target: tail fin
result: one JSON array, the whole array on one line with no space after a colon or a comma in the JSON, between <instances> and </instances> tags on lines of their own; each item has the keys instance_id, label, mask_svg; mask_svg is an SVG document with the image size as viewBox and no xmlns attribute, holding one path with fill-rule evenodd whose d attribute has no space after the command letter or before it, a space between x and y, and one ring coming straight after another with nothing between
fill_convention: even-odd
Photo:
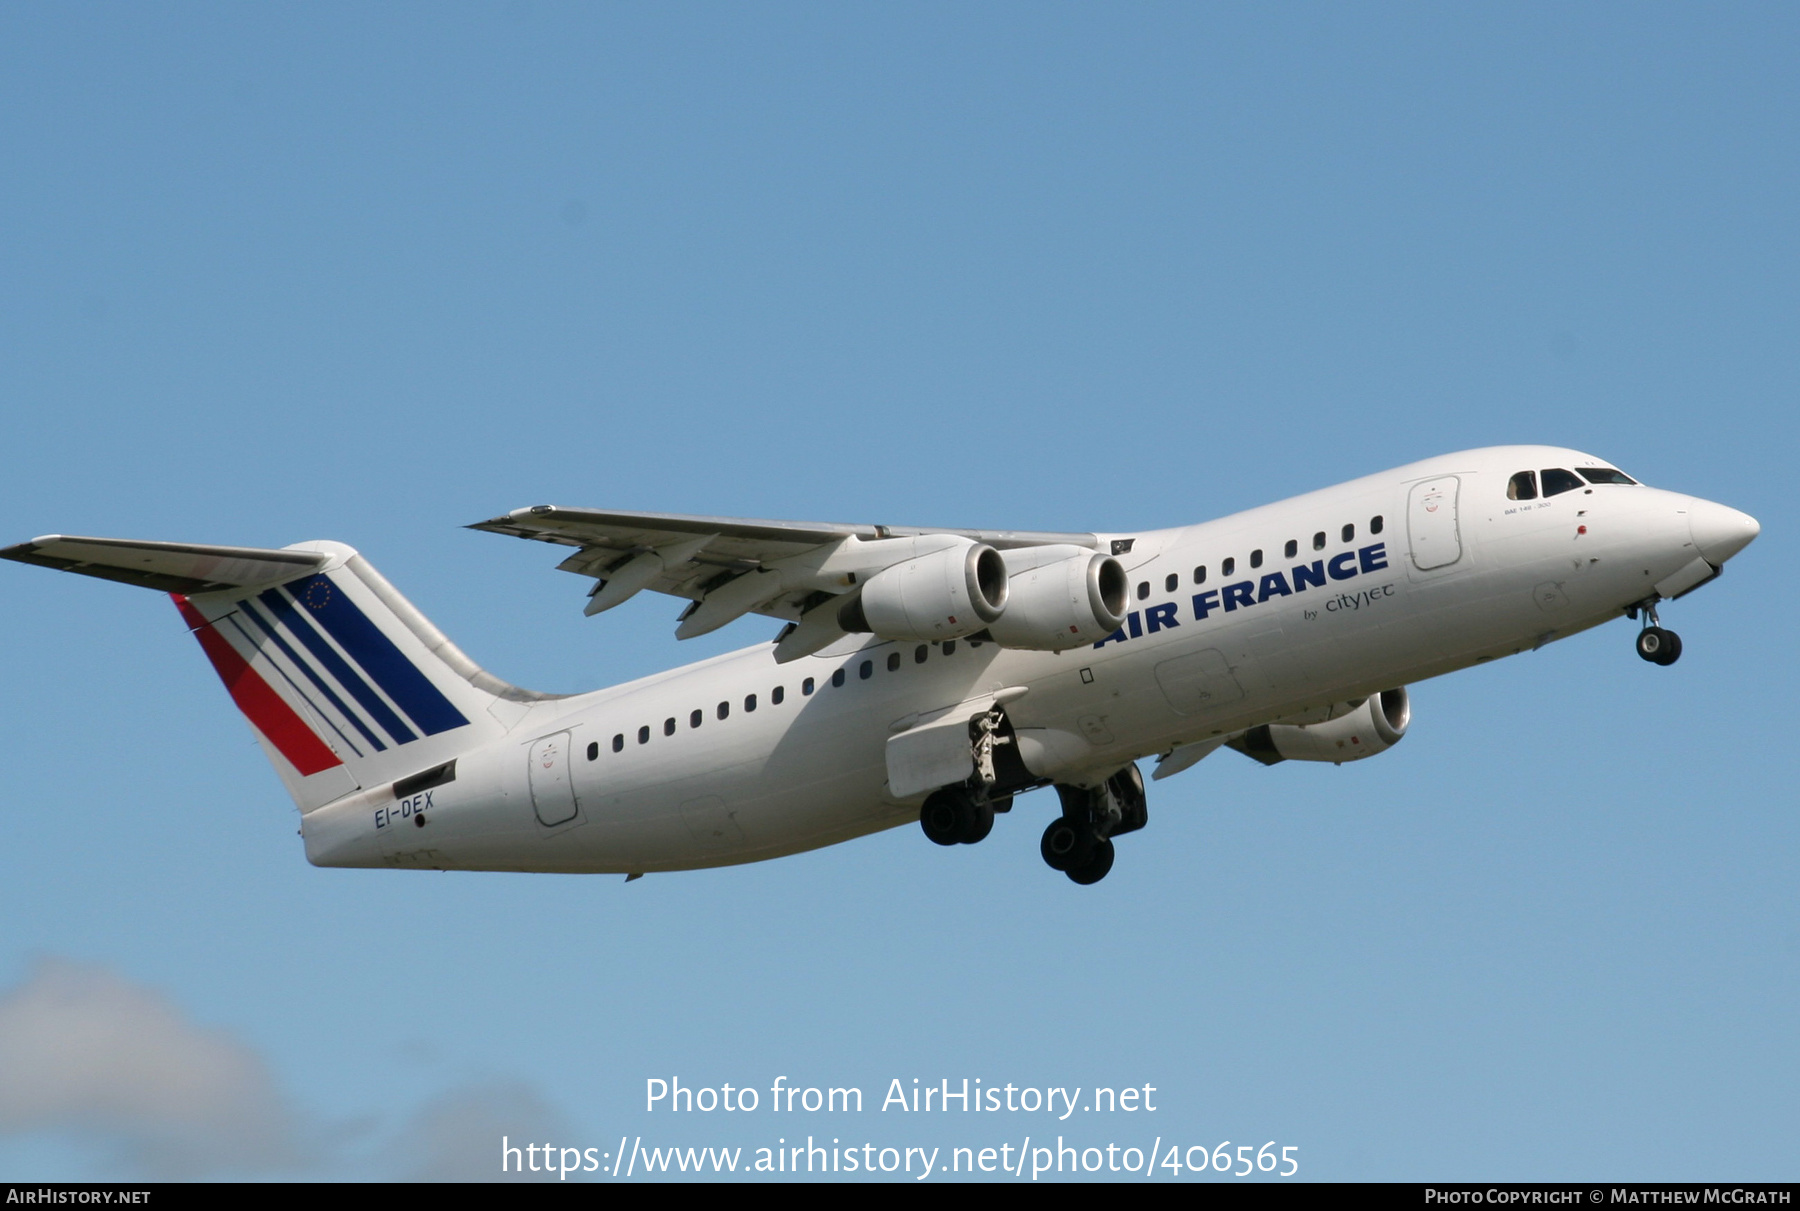
<instances>
[{"instance_id":1,"label":"tail fin","mask_svg":"<svg viewBox=\"0 0 1800 1211\"><path fill-rule=\"evenodd\" d=\"M50 536L1 551L0 556L168 591L302 812L344 795L436 769L469 749L510 729L534 702L553 698L514 687L482 671L349 546L330 542L303 543L277 551Z\"/></svg>"}]
</instances>

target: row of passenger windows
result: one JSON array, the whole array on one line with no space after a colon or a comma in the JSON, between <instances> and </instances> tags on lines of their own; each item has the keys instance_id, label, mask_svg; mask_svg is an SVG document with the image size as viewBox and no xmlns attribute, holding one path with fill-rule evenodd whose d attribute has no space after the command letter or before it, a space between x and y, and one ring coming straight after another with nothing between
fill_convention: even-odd
<instances>
[{"instance_id":1,"label":"row of passenger windows","mask_svg":"<svg viewBox=\"0 0 1800 1211\"><path fill-rule=\"evenodd\" d=\"M1581 468L1579 476L1564 468L1551 468L1536 472L1529 470L1517 472L1508 481L1507 498L1511 500L1530 500L1538 498L1540 482L1543 496L1547 498L1585 486L1584 482L1597 485L1636 485L1637 482L1616 469L1603 468Z\"/></svg>"},{"instance_id":2,"label":"row of passenger windows","mask_svg":"<svg viewBox=\"0 0 1800 1211\"><path fill-rule=\"evenodd\" d=\"M1347 544L1355 541L1356 527L1354 523L1346 523L1340 529L1340 541ZM1311 538L1311 550L1323 551L1327 544L1327 531L1318 531ZM1231 576L1236 573L1237 563L1235 557L1226 557L1220 565L1220 575ZM1369 521L1368 532L1373 535L1382 534L1384 527L1384 517L1376 514ZM1264 552L1261 548L1251 551L1248 565L1253 569L1262 568L1264 561ZM1199 565L1193 569L1193 584L1198 585L1206 583L1208 572L1207 565ZM1284 558L1295 559L1299 552L1299 540L1289 539L1284 546ZM1164 588L1166 592L1176 592L1180 582L1179 574L1171 572L1165 577ZM1143 580L1137 587L1138 600L1147 600L1151 592L1151 583Z\"/></svg>"},{"instance_id":3,"label":"row of passenger windows","mask_svg":"<svg viewBox=\"0 0 1800 1211\"><path fill-rule=\"evenodd\" d=\"M856 666L858 679L869 680L874 676L875 664L874 659L864 659ZM900 651L890 651L885 658L885 667L890 672L898 671L904 662ZM833 687L842 687L848 683L847 668L840 667L831 674L829 681ZM706 711L694 708L688 715L689 729L697 729L704 723ZM929 657L931 644L920 644L913 651L913 663L924 664ZM713 710L719 721L727 720L732 712L732 702L720 701ZM785 687L777 685L769 692L768 700L772 706L785 702ZM666 736L674 736L678 729L678 719L672 716L663 720L662 733ZM800 683L802 696L811 696L818 687L815 679L809 676ZM648 744L653 731L648 724L637 728L636 739L638 744ZM746 713L756 712L758 705L758 695L750 694L743 699L742 710ZM622 752L626 745L626 736L623 732L614 735L611 742L612 752ZM589 761L598 760L601 745L596 741L587 744L586 755ZM937 644L944 656L954 655L958 641L950 640ZM970 648L982 647L981 641L967 641Z\"/></svg>"}]
</instances>

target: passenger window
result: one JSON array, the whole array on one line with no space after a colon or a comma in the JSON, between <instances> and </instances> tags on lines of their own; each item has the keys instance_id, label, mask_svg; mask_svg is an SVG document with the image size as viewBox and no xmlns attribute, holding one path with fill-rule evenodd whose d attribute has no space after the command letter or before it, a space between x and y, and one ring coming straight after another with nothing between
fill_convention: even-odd
<instances>
[{"instance_id":1,"label":"passenger window","mask_svg":"<svg viewBox=\"0 0 1800 1211\"><path fill-rule=\"evenodd\" d=\"M703 719L703 710L695 709L690 714L690 728L697 728L701 726Z\"/></svg>"},{"instance_id":2,"label":"passenger window","mask_svg":"<svg viewBox=\"0 0 1800 1211\"><path fill-rule=\"evenodd\" d=\"M675 734L677 725L674 717L670 717L665 720L664 728L663 728L665 736L672 736Z\"/></svg>"},{"instance_id":3,"label":"passenger window","mask_svg":"<svg viewBox=\"0 0 1800 1211\"><path fill-rule=\"evenodd\" d=\"M1369 526L1369 532L1373 535L1377 535L1383 533L1384 523L1384 518L1380 515L1376 515L1371 520Z\"/></svg>"},{"instance_id":4,"label":"passenger window","mask_svg":"<svg viewBox=\"0 0 1800 1211\"><path fill-rule=\"evenodd\" d=\"M1509 479L1507 487L1507 500L1532 500L1538 498L1536 472L1527 470L1516 473Z\"/></svg>"},{"instance_id":5,"label":"passenger window","mask_svg":"<svg viewBox=\"0 0 1800 1211\"><path fill-rule=\"evenodd\" d=\"M873 668L873 662L869 660L865 660L860 663L859 675L860 679L868 680L872 674Z\"/></svg>"},{"instance_id":6,"label":"passenger window","mask_svg":"<svg viewBox=\"0 0 1800 1211\"><path fill-rule=\"evenodd\" d=\"M1260 568L1263 563L1263 553L1261 549L1254 549L1250 558L1250 564L1252 568Z\"/></svg>"},{"instance_id":7,"label":"passenger window","mask_svg":"<svg viewBox=\"0 0 1800 1211\"><path fill-rule=\"evenodd\" d=\"M618 733L613 737L612 748L615 753L622 751L625 743L625 738L623 733Z\"/></svg>"},{"instance_id":8,"label":"passenger window","mask_svg":"<svg viewBox=\"0 0 1800 1211\"><path fill-rule=\"evenodd\" d=\"M1178 574L1170 573L1165 577L1165 591L1173 593L1178 588L1179 580Z\"/></svg>"},{"instance_id":9,"label":"passenger window","mask_svg":"<svg viewBox=\"0 0 1800 1211\"><path fill-rule=\"evenodd\" d=\"M1543 494L1546 498L1583 487L1582 480L1569 471L1561 468L1552 468L1541 471L1541 482Z\"/></svg>"},{"instance_id":10,"label":"passenger window","mask_svg":"<svg viewBox=\"0 0 1800 1211\"><path fill-rule=\"evenodd\" d=\"M650 729L648 725L644 725L639 728L638 733L638 743L643 744L647 744L650 737Z\"/></svg>"},{"instance_id":11,"label":"passenger window","mask_svg":"<svg viewBox=\"0 0 1800 1211\"><path fill-rule=\"evenodd\" d=\"M889 671L896 671L900 668L901 662L901 658L899 652L891 652L887 658L887 667Z\"/></svg>"},{"instance_id":12,"label":"passenger window","mask_svg":"<svg viewBox=\"0 0 1800 1211\"><path fill-rule=\"evenodd\" d=\"M921 644L916 647L914 654L915 663L923 664L927 661L929 647L925 644Z\"/></svg>"},{"instance_id":13,"label":"passenger window","mask_svg":"<svg viewBox=\"0 0 1800 1211\"><path fill-rule=\"evenodd\" d=\"M1198 585L1205 583L1207 572L1206 566L1202 565L1195 568L1193 574L1193 584Z\"/></svg>"},{"instance_id":14,"label":"passenger window","mask_svg":"<svg viewBox=\"0 0 1800 1211\"><path fill-rule=\"evenodd\" d=\"M809 696L814 693L815 687L815 682L813 678L809 677L803 680L802 688L803 696Z\"/></svg>"},{"instance_id":15,"label":"passenger window","mask_svg":"<svg viewBox=\"0 0 1800 1211\"><path fill-rule=\"evenodd\" d=\"M1618 470L1610 468L1579 468L1580 474L1591 483L1598 485L1606 484L1631 485L1636 485L1636 481Z\"/></svg>"},{"instance_id":16,"label":"passenger window","mask_svg":"<svg viewBox=\"0 0 1800 1211\"><path fill-rule=\"evenodd\" d=\"M948 640L943 642L942 649L945 656L953 655L957 643L953 640Z\"/></svg>"},{"instance_id":17,"label":"passenger window","mask_svg":"<svg viewBox=\"0 0 1800 1211\"><path fill-rule=\"evenodd\" d=\"M1321 531L1316 533L1313 537L1312 546L1314 550L1323 550L1326 545L1326 536L1325 532Z\"/></svg>"},{"instance_id":18,"label":"passenger window","mask_svg":"<svg viewBox=\"0 0 1800 1211\"><path fill-rule=\"evenodd\" d=\"M1355 529L1353 524L1347 524L1342 527L1341 536L1341 541L1348 543L1354 541Z\"/></svg>"},{"instance_id":19,"label":"passenger window","mask_svg":"<svg viewBox=\"0 0 1800 1211\"><path fill-rule=\"evenodd\" d=\"M1288 540L1284 549L1284 556L1289 559L1296 557L1298 549L1298 544L1296 540Z\"/></svg>"},{"instance_id":20,"label":"passenger window","mask_svg":"<svg viewBox=\"0 0 1800 1211\"><path fill-rule=\"evenodd\" d=\"M722 701L717 705L716 712L717 718L722 721L728 718L730 710L730 706L728 701Z\"/></svg>"},{"instance_id":21,"label":"passenger window","mask_svg":"<svg viewBox=\"0 0 1800 1211\"><path fill-rule=\"evenodd\" d=\"M597 742L590 742L587 746L586 754L587 760L592 761L596 760L599 754L599 746Z\"/></svg>"},{"instance_id":22,"label":"passenger window","mask_svg":"<svg viewBox=\"0 0 1800 1211\"><path fill-rule=\"evenodd\" d=\"M846 678L845 670L842 667L833 672L831 679L831 684L835 687L841 687L845 684Z\"/></svg>"},{"instance_id":23,"label":"passenger window","mask_svg":"<svg viewBox=\"0 0 1800 1211\"><path fill-rule=\"evenodd\" d=\"M1228 557L1222 561L1221 567L1222 575L1229 576L1233 574L1235 569L1235 559L1232 557Z\"/></svg>"},{"instance_id":24,"label":"passenger window","mask_svg":"<svg viewBox=\"0 0 1800 1211\"><path fill-rule=\"evenodd\" d=\"M776 686L771 690L770 699L773 705L779 705L783 703L785 696L785 686Z\"/></svg>"},{"instance_id":25,"label":"passenger window","mask_svg":"<svg viewBox=\"0 0 1800 1211\"><path fill-rule=\"evenodd\" d=\"M1137 587L1137 596L1139 600L1146 600L1150 594L1150 585L1148 581L1144 581L1139 583Z\"/></svg>"},{"instance_id":26,"label":"passenger window","mask_svg":"<svg viewBox=\"0 0 1800 1211\"><path fill-rule=\"evenodd\" d=\"M744 709L746 713L754 712L757 708L757 697L754 693L746 696L744 703Z\"/></svg>"}]
</instances>

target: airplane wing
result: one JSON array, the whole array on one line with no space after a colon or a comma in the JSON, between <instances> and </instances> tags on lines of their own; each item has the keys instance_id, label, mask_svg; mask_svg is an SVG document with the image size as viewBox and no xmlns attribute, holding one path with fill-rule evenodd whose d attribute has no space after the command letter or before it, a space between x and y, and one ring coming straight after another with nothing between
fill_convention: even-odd
<instances>
[{"instance_id":1,"label":"airplane wing","mask_svg":"<svg viewBox=\"0 0 1800 1211\"><path fill-rule=\"evenodd\" d=\"M1097 550L1103 544L1095 534L908 527L838 523L817 523L581 509L537 505L474 524L468 528L576 548L557 568L595 579L586 610L590 615L609 609L645 589L689 600L676 635L683 639L708 632L750 612L798 623L817 606L854 589L860 580L911 556L912 540L937 536L962 538L1004 550L1044 546L1074 546ZM822 647L844 632L821 626L817 633L787 644L782 656L802 654L818 638Z\"/></svg>"}]
</instances>

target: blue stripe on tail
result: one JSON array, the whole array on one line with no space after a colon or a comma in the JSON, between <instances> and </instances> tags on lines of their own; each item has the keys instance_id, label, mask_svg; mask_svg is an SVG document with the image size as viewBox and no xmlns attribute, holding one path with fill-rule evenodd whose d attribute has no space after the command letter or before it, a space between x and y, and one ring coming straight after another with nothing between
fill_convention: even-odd
<instances>
[{"instance_id":1,"label":"blue stripe on tail","mask_svg":"<svg viewBox=\"0 0 1800 1211\"><path fill-rule=\"evenodd\" d=\"M277 589L270 589L260 595L260 599L318 660L325 668L369 713L398 745L418 739L417 734L402 721L367 681L348 664L290 600ZM342 596L333 589L333 595Z\"/></svg>"},{"instance_id":2,"label":"blue stripe on tail","mask_svg":"<svg viewBox=\"0 0 1800 1211\"><path fill-rule=\"evenodd\" d=\"M319 574L286 586L296 600L338 642L427 736L464 726L470 722L328 576Z\"/></svg>"}]
</instances>

